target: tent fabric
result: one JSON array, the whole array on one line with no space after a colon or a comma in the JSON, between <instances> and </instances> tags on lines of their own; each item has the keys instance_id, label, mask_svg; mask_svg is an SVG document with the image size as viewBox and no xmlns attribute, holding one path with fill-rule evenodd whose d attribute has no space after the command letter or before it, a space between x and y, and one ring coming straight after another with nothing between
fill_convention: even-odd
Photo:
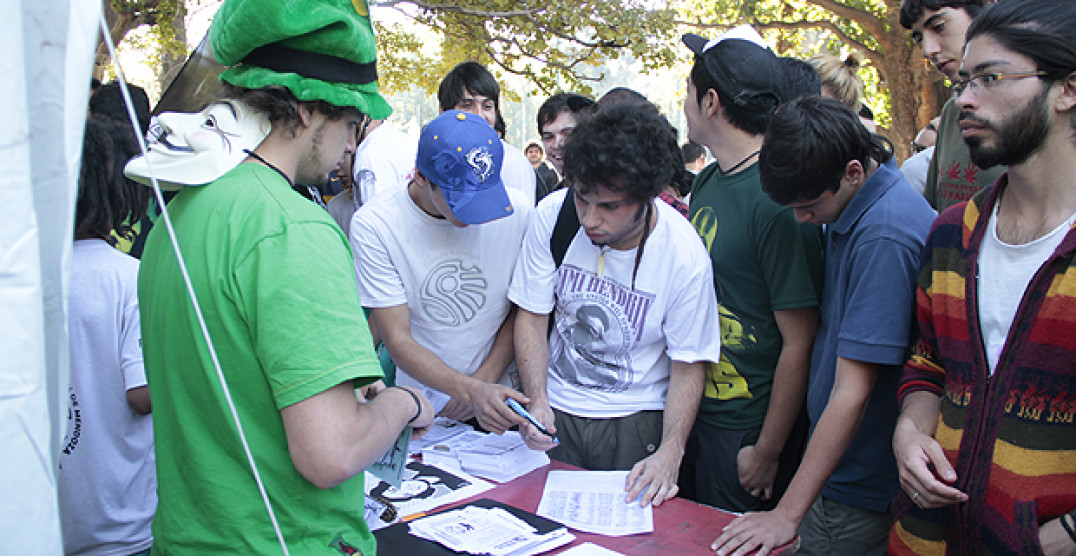
<instances>
[{"instance_id":1,"label":"tent fabric","mask_svg":"<svg viewBox=\"0 0 1076 556\"><path fill-rule=\"evenodd\" d=\"M62 554L56 491L58 453L68 420L66 406L68 367L65 299L67 267L72 243L73 216L83 128L85 121L101 3L73 0L0 2L0 73L7 83L0 91L0 191L0 355L0 446L4 447L0 475L0 533L6 554Z\"/></svg>"}]
</instances>

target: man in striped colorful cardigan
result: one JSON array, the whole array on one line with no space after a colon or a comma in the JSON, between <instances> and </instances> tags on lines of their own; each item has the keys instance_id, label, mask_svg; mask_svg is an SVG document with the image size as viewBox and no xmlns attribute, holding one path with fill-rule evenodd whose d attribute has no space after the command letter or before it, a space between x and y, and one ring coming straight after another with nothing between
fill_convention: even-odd
<instances>
[{"instance_id":1,"label":"man in striped colorful cardigan","mask_svg":"<svg viewBox=\"0 0 1076 556\"><path fill-rule=\"evenodd\" d=\"M937 219L927 244L926 265L920 275L917 305L920 335L899 390L902 408L893 442L903 492L896 505L900 518L890 534L889 551L895 554L1076 554L1076 423L1076 168L1076 4L1068 0L1007 0L984 9L970 26L959 82L954 83L962 133L975 163L984 168L1007 164L1010 170L990 188L947 210Z\"/></svg>"}]
</instances>

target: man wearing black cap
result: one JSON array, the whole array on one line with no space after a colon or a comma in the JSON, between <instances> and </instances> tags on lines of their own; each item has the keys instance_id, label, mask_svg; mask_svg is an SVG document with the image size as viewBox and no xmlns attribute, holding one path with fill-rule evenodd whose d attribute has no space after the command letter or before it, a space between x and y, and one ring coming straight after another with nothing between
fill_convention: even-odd
<instances>
[{"instance_id":1,"label":"man wearing black cap","mask_svg":"<svg viewBox=\"0 0 1076 556\"><path fill-rule=\"evenodd\" d=\"M691 196L689 217L710 253L720 309L722 354L720 363L708 366L706 388L681 469L680 484L685 497L737 512L761 509L768 499L780 498L782 482L776 478L789 476L795 470L797 450L785 447L802 441L802 434L791 433L804 401L810 362L810 350L818 325L818 290L822 268L820 235L817 229L796 222L791 210L777 205L761 192L757 159L764 132L779 101L784 82L776 57L753 28L742 25L711 41L695 35L685 35L684 42L695 54L684 105L690 139L707 147L716 161L698 175Z\"/></svg>"},{"instance_id":2,"label":"man wearing black cap","mask_svg":"<svg viewBox=\"0 0 1076 556\"><path fill-rule=\"evenodd\" d=\"M291 182L320 183L353 145L363 117L385 118L391 110L377 92L374 37L364 1L338 0L280 3L269 0L227 0L220 8L209 31L217 61L233 67L220 75L244 104L269 119L271 130L244 162L207 185L185 186L168 206L185 263L181 264L164 227L155 227L148 238L139 277L144 356L154 411L159 503L153 523L153 554L280 553L286 547L293 554L376 554L375 542L362 517L363 471L383 454L406 426L427 427L434 417L428 401L412 389L388 388L369 401L355 388L376 383L381 374L355 288L347 242L327 213L294 192ZM327 344L321 334L329 328L351 342ZM186 274L202 309L198 312L185 294Z\"/></svg>"}]
</instances>

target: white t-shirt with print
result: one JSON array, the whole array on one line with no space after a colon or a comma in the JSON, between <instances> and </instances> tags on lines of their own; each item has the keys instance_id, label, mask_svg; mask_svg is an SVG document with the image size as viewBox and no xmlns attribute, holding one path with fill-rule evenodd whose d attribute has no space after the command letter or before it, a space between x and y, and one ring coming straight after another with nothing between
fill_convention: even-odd
<instances>
[{"instance_id":1,"label":"white t-shirt with print","mask_svg":"<svg viewBox=\"0 0 1076 556\"><path fill-rule=\"evenodd\" d=\"M688 221L664 202L655 202L657 223L646 241L633 288L631 282L637 249L622 251L595 246L580 228L568 249L561 266L556 268L548 244L567 190L553 192L539 203L524 241L508 293L509 299L527 311L540 314L551 313L556 302L555 325L550 340L548 395L552 407L577 416L592 418L619 418L643 410L664 410L671 360L687 362L720 360L720 336L711 262L699 236ZM598 261L604 250L603 272L599 276Z\"/></svg>"},{"instance_id":2,"label":"white t-shirt with print","mask_svg":"<svg viewBox=\"0 0 1076 556\"><path fill-rule=\"evenodd\" d=\"M357 205L361 206L376 196L387 192L396 191L405 187L413 176L417 152L418 139L396 129L389 121L384 121L368 135L357 147L354 156L353 177L355 185L359 193Z\"/></svg>"},{"instance_id":3,"label":"white t-shirt with print","mask_svg":"<svg viewBox=\"0 0 1076 556\"><path fill-rule=\"evenodd\" d=\"M517 190L507 190L514 210L512 215L486 223L459 228L445 220L432 217L418 207L404 188L394 193L376 197L357 211L351 223L351 239L360 300L366 308L383 308L407 304L410 312L411 332L414 339L435 354L451 368L468 375L473 374L489 354L496 334L511 309L506 293L527 224L534 209ZM397 384L417 387L424 392L438 413L449 400L450 396L422 385L409 375L406 368L398 368ZM502 379L502 384L510 384L511 367Z\"/></svg>"},{"instance_id":4,"label":"white t-shirt with print","mask_svg":"<svg viewBox=\"0 0 1076 556\"><path fill-rule=\"evenodd\" d=\"M417 153L417 139L409 136L396 129L391 123L385 121L369 133L356 149L352 171L355 186L337 194L327 203L326 208L346 236L350 236L350 223L353 215L359 207L374 196L406 187L413 175Z\"/></svg>"},{"instance_id":5,"label":"white t-shirt with print","mask_svg":"<svg viewBox=\"0 0 1076 556\"><path fill-rule=\"evenodd\" d=\"M68 298L68 318L71 365L68 398L68 419L61 449L58 493L66 554L132 554L149 548L152 542L150 527L157 505L155 462L151 415L139 415L127 404L127 390L147 385L143 363L137 291L138 261L97 238L74 241L71 259L71 277Z\"/></svg>"}]
</instances>

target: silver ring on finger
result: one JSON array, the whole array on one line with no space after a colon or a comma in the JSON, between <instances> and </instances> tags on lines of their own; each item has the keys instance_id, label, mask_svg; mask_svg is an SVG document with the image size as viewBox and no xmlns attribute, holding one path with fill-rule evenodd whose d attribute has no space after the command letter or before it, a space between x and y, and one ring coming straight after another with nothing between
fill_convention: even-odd
<instances>
[{"instance_id":1,"label":"silver ring on finger","mask_svg":"<svg viewBox=\"0 0 1076 556\"><path fill-rule=\"evenodd\" d=\"M917 491L912 493L911 499L914 503L915 502L919 496L919 494Z\"/></svg>"}]
</instances>

